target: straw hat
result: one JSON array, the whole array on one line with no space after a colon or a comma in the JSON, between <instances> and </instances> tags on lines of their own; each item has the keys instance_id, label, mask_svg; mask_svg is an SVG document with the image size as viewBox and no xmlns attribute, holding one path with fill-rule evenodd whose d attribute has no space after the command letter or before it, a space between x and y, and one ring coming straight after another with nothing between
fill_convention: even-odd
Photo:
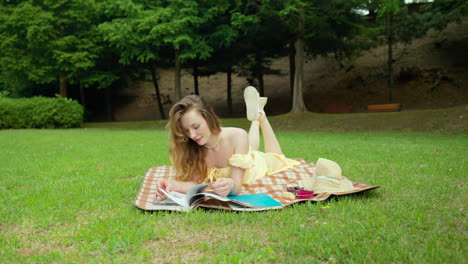
<instances>
[{"instance_id":1,"label":"straw hat","mask_svg":"<svg viewBox=\"0 0 468 264\"><path fill-rule=\"evenodd\" d=\"M312 190L316 193L332 193L345 192L350 191L355 189L351 181L342 175L341 167L335 162L324 158L319 158L316 164L315 171L315 176L299 181L299 185L307 190Z\"/></svg>"}]
</instances>

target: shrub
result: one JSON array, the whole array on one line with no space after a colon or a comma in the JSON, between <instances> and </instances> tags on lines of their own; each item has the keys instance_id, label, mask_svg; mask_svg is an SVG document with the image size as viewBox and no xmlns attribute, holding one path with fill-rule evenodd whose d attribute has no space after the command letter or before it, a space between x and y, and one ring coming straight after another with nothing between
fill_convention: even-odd
<instances>
[{"instance_id":1,"label":"shrub","mask_svg":"<svg viewBox=\"0 0 468 264\"><path fill-rule=\"evenodd\" d=\"M80 127L83 121L83 107L76 101L62 97L51 98L43 97L21 98L9 98L0 96L0 129L9 128L65 128Z\"/></svg>"}]
</instances>

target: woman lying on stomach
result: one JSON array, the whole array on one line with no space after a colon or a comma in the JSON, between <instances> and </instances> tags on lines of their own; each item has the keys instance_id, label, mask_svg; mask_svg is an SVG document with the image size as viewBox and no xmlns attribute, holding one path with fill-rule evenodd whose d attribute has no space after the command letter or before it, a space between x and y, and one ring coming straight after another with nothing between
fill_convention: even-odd
<instances>
[{"instance_id":1,"label":"woman lying on stomach","mask_svg":"<svg viewBox=\"0 0 468 264\"><path fill-rule=\"evenodd\" d=\"M221 127L218 117L204 99L195 95L190 95L185 97L171 108L168 126L170 130L170 158L176 172L176 179L160 179L157 187L166 191L174 191L185 193L192 187L198 184L208 182L217 194L222 196L235 195L239 192L243 183L248 183L269 175L297 166L299 162L286 158L283 154L279 143L263 109L267 101L266 97L259 97L257 90L249 85L244 91L244 97L247 109L247 118L252 122L248 133L241 128L227 127ZM260 139L260 129L264 139L265 152L259 151ZM157 198L163 198L164 194L158 191Z\"/></svg>"}]
</instances>

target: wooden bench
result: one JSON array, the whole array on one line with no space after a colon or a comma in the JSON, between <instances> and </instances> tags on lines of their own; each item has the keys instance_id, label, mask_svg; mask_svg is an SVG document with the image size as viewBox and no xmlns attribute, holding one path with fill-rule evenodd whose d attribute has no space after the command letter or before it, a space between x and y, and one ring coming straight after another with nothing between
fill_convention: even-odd
<instances>
[{"instance_id":1,"label":"wooden bench","mask_svg":"<svg viewBox=\"0 0 468 264\"><path fill-rule=\"evenodd\" d=\"M373 105L368 105L367 109L369 113L374 112L392 112L401 111L401 104L377 104Z\"/></svg>"}]
</instances>

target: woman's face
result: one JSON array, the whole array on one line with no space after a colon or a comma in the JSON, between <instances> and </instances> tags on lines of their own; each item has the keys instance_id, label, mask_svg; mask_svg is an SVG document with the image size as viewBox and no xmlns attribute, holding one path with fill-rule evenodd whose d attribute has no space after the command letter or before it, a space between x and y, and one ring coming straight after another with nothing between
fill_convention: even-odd
<instances>
[{"instance_id":1,"label":"woman's face","mask_svg":"<svg viewBox=\"0 0 468 264\"><path fill-rule=\"evenodd\" d=\"M201 146L206 144L210 138L212 134L207 122L203 116L196 109L192 109L183 115L180 120L182 127L184 130L185 135L194 141Z\"/></svg>"}]
</instances>

